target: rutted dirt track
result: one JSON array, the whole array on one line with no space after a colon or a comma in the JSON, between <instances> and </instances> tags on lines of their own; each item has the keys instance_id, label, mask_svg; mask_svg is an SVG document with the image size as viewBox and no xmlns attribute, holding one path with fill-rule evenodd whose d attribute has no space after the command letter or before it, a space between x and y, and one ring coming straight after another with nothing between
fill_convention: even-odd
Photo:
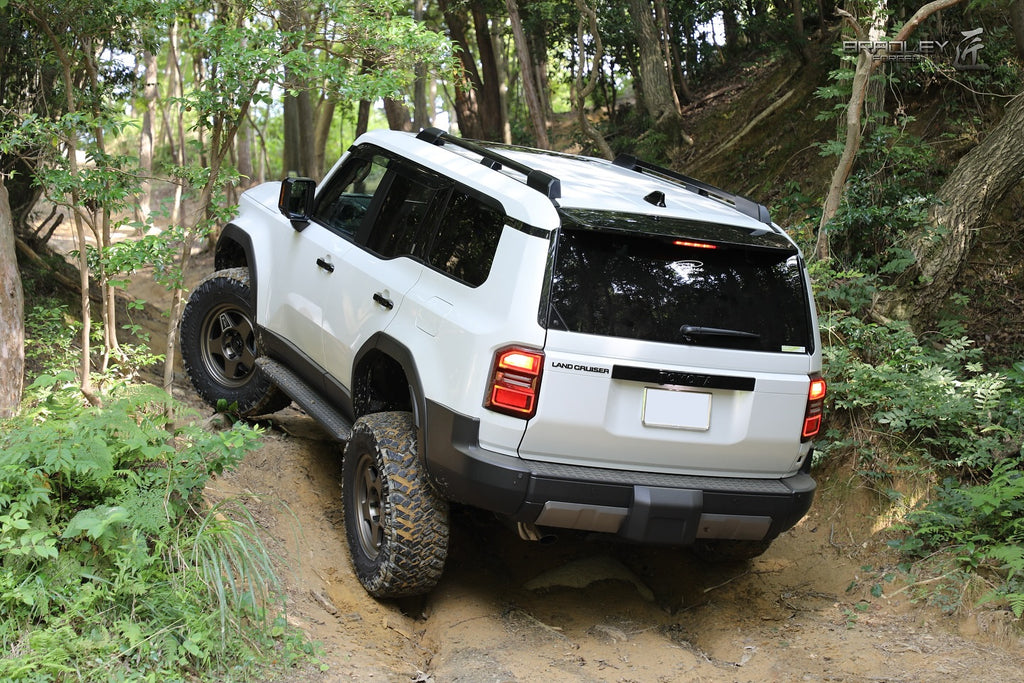
<instances>
[{"instance_id":1,"label":"rutted dirt track","mask_svg":"<svg viewBox=\"0 0 1024 683\"><path fill-rule=\"evenodd\" d=\"M262 526L288 587L288 619L324 644L325 673L312 669L299 675L300 680L345 681L349 680L462 682L555 681L1023 681L1022 639L1013 633L1003 611L955 618L912 604L896 584L883 585L892 598L871 596L875 572L866 572L863 565L884 556L883 543L846 525L826 489L806 519L755 562L707 567L680 549L639 547L566 535L550 546L526 542L485 514L460 508L453 512L452 550L443 580L429 597L379 603L365 595L348 563L340 502L340 449L304 414L291 408L275 417L263 448L249 456L238 470L210 484L209 497L240 496Z\"/></svg>"},{"instance_id":2,"label":"rutted dirt track","mask_svg":"<svg viewBox=\"0 0 1024 683\"><path fill-rule=\"evenodd\" d=\"M1007 611L990 610L950 616L909 601L910 591L897 583L878 582L880 573L896 561L875 528L868 494L850 496L848 476L820 482L811 514L754 562L707 566L683 549L642 547L565 534L552 544L528 543L484 512L453 508L451 548L445 573L438 587L426 598L379 602L366 595L348 560L340 499L341 448L312 419L291 407L269 419L264 447L248 456L237 470L211 482L207 491L209 499L240 498L265 532L265 543L278 560L279 574L287 589L287 619L323 645L321 660L328 670L314 666L282 676L280 681L416 681L436 683L499 683L549 681L629 683L670 682L905 681L927 683L1024 681L1024 641ZM206 416L211 415L182 376L175 387L175 396ZM134 294L152 303L166 295L143 276L133 283ZM158 343L166 320L157 315L143 322ZM209 254L202 254L193 272L210 272Z\"/></svg>"}]
</instances>

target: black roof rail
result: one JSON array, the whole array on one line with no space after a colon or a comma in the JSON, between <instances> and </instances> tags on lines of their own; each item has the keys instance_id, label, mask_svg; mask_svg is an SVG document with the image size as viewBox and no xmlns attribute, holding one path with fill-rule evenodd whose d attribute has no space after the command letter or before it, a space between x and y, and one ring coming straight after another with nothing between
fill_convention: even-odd
<instances>
[{"instance_id":1,"label":"black roof rail","mask_svg":"<svg viewBox=\"0 0 1024 683\"><path fill-rule=\"evenodd\" d=\"M454 136L437 128L425 128L416 135L417 139L439 146L449 143L480 155L482 164L493 170L500 170L504 166L523 174L526 178L526 185L531 188L540 192L553 201L561 197L561 187L559 179L549 174L499 154L477 143Z\"/></svg>"},{"instance_id":2,"label":"black roof rail","mask_svg":"<svg viewBox=\"0 0 1024 683\"><path fill-rule=\"evenodd\" d=\"M708 196L730 204L738 211L763 223L772 226L769 210L763 205L757 203L745 197L731 193L711 185L684 175L670 169L643 161L632 155L620 154L613 161L614 165L638 172L650 171L674 181L689 190L703 196Z\"/></svg>"}]
</instances>

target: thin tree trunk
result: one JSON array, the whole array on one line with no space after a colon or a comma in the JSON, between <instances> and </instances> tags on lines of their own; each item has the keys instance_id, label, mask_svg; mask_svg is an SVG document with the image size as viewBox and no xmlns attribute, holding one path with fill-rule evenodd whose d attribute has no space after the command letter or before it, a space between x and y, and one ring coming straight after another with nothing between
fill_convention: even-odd
<instances>
[{"instance_id":1,"label":"thin tree trunk","mask_svg":"<svg viewBox=\"0 0 1024 683\"><path fill-rule=\"evenodd\" d=\"M80 341L81 345L79 371L80 390L90 403L98 406L100 402L93 389L91 377L91 303L89 295L89 286L90 272L84 222L80 211L81 201L77 188L72 187L70 194L78 244L82 327ZM72 74L72 64L70 56L64 50L59 39L46 20L35 15L34 10L29 13L47 36L61 65L61 75L68 115L73 116L78 110L77 103L74 97L75 90L75 81ZM73 176L79 176L79 168L77 158L77 133L72 131L65 141L70 170Z\"/></svg>"},{"instance_id":2,"label":"thin tree trunk","mask_svg":"<svg viewBox=\"0 0 1024 683\"><path fill-rule=\"evenodd\" d=\"M520 62L520 70L523 80L523 88L537 147L541 149L550 149L550 143L548 138L544 107L538 93L532 57L527 42L516 0L506 0L506 6L509 12L515 46Z\"/></svg>"},{"instance_id":3,"label":"thin tree trunk","mask_svg":"<svg viewBox=\"0 0 1024 683\"><path fill-rule=\"evenodd\" d=\"M614 157L613 151L601 133L591 123L586 113L586 99L593 93L600 79L603 54L603 44L598 28L596 11L588 6L583 0L575 0L581 15L577 28L577 48L581 56L575 77L574 98L578 122L583 132L594 142L603 157L610 160ZM595 43L595 54L592 61L587 81L584 85L583 72L585 67L583 57L584 28L588 29Z\"/></svg>"},{"instance_id":4,"label":"thin tree trunk","mask_svg":"<svg viewBox=\"0 0 1024 683\"><path fill-rule=\"evenodd\" d=\"M158 95L158 66L156 54L147 51L143 53L144 73L144 80L143 91L144 107L139 144L139 163L141 175L138 215L139 221L148 221L151 212L152 198L151 178L153 174L153 159L155 144L154 132L156 112L156 102Z\"/></svg>"},{"instance_id":5,"label":"thin tree trunk","mask_svg":"<svg viewBox=\"0 0 1024 683\"><path fill-rule=\"evenodd\" d=\"M24 302L22 284L16 256L13 221L6 187L0 173L0 419L11 417L17 413L22 396L24 373Z\"/></svg>"},{"instance_id":6,"label":"thin tree trunk","mask_svg":"<svg viewBox=\"0 0 1024 683\"><path fill-rule=\"evenodd\" d=\"M850 101L847 108L846 119L847 124L845 145L838 164L833 173L821 218L815 248L815 258L823 260L829 258L830 252L827 226L834 216L840 206L845 186L853 166L861 141L861 118L870 77L877 63L867 51L862 51L858 57L858 63L854 79ZM920 23L933 14L938 11L958 4L962 0L935 0L920 8L901 28L894 41L904 41L911 35ZM837 9L837 13L841 14L854 26L858 40L865 40L866 31L848 13Z\"/></svg>"}]
</instances>

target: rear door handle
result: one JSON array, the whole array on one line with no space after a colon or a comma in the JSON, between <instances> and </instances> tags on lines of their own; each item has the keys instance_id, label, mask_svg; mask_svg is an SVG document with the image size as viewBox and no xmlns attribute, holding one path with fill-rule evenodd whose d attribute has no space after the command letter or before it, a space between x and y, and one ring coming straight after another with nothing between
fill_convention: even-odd
<instances>
[{"instance_id":1,"label":"rear door handle","mask_svg":"<svg viewBox=\"0 0 1024 683\"><path fill-rule=\"evenodd\" d=\"M329 273L333 273L336 267L330 262L322 258L317 258L316 263L321 269L325 270Z\"/></svg>"},{"instance_id":2,"label":"rear door handle","mask_svg":"<svg viewBox=\"0 0 1024 683\"><path fill-rule=\"evenodd\" d=\"M382 293L378 292L373 294L373 300L380 305L386 309L389 310L393 309L393 300L386 298Z\"/></svg>"}]
</instances>

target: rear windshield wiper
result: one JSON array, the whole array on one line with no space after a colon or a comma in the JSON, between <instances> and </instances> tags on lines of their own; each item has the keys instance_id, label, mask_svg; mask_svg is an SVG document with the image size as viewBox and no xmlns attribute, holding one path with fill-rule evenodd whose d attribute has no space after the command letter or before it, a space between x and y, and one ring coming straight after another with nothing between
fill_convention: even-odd
<instances>
[{"instance_id":1,"label":"rear windshield wiper","mask_svg":"<svg viewBox=\"0 0 1024 683\"><path fill-rule=\"evenodd\" d=\"M737 330L715 328L690 325L683 325L679 328L679 332L686 336L713 336L730 337L750 339L760 339L760 334Z\"/></svg>"}]
</instances>

